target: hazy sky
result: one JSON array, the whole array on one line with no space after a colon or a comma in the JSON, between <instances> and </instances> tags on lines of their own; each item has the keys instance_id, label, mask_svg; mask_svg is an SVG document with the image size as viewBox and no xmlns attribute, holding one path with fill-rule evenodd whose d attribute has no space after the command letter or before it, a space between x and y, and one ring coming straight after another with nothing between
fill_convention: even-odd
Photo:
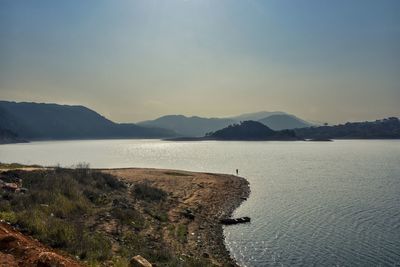
<instances>
[{"instance_id":1,"label":"hazy sky","mask_svg":"<svg viewBox=\"0 0 400 267\"><path fill-rule=\"evenodd\" d=\"M133 122L168 114L178 114L208 116L226 116L261 110L285 111L310 120L336 122L351 120L366 120L400 115L400 0L394 0L200 0L136 0L115 1L107 0L34 0L0 0L0 99L20 101L50 102L85 105L116 121Z\"/></svg>"}]
</instances>

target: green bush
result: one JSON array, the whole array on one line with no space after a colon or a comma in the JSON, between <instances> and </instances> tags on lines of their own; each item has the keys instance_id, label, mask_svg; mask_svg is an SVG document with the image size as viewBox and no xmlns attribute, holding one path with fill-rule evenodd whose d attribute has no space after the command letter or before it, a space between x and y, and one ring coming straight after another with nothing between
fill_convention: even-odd
<instances>
[{"instance_id":1,"label":"green bush","mask_svg":"<svg viewBox=\"0 0 400 267\"><path fill-rule=\"evenodd\" d=\"M0 219L1 219L12 224L15 224L17 221L17 217L15 213L16 212L10 211L1 211L0 214Z\"/></svg>"},{"instance_id":2,"label":"green bush","mask_svg":"<svg viewBox=\"0 0 400 267\"><path fill-rule=\"evenodd\" d=\"M167 197L167 193L160 189L151 186L146 183L142 183L140 184L136 184L133 189L135 197L142 200L150 202L155 201L155 202L159 202L165 200Z\"/></svg>"},{"instance_id":3,"label":"green bush","mask_svg":"<svg viewBox=\"0 0 400 267\"><path fill-rule=\"evenodd\" d=\"M87 200L82 197L79 197L76 199L71 200L71 199L59 193L54 196L54 198L49 206L49 210L56 216L62 218L64 218L77 214L87 213L90 208L89 209L89 204Z\"/></svg>"},{"instance_id":4,"label":"green bush","mask_svg":"<svg viewBox=\"0 0 400 267\"><path fill-rule=\"evenodd\" d=\"M126 224L130 224L133 222L138 222L143 221L142 215L132 208L113 208L112 213L121 223Z\"/></svg>"}]
</instances>

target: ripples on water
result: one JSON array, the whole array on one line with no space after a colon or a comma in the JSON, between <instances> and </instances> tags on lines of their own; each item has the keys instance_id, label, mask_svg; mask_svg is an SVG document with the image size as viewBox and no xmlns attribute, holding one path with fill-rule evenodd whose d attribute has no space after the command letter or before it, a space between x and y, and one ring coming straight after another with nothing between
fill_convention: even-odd
<instances>
[{"instance_id":1,"label":"ripples on water","mask_svg":"<svg viewBox=\"0 0 400 267\"><path fill-rule=\"evenodd\" d=\"M212 172L232 173L236 168L250 181L252 192L250 198L235 212L236 216L251 216L253 221L249 224L225 227L226 243L232 254L242 266L396 266L400 266L400 141L381 141L292 142L167 142L152 140L100 140L89 141L41 142L26 144L0 146L0 161L7 162L37 163L47 165L59 164L67 166L81 162L89 162L92 167L151 167L170 168Z\"/></svg>"}]
</instances>

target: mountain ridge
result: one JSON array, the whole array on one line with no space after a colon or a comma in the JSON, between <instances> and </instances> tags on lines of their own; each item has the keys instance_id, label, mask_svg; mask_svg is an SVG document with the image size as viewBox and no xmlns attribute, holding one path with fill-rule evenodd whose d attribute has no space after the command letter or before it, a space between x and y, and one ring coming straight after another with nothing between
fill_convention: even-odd
<instances>
[{"instance_id":1,"label":"mountain ridge","mask_svg":"<svg viewBox=\"0 0 400 267\"><path fill-rule=\"evenodd\" d=\"M171 137L176 135L173 131L164 129L144 127L128 123L115 123L98 113L84 106L78 105L60 105L52 103L44 103L22 102L0 101L0 128L12 131L22 138L29 140L57 140L70 139L133 138L156 138Z\"/></svg>"},{"instance_id":2,"label":"mountain ridge","mask_svg":"<svg viewBox=\"0 0 400 267\"><path fill-rule=\"evenodd\" d=\"M289 114L274 114L259 120L258 121L269 127L274 130L294 129L299 128L303 128L312 126L315 125L311 123L301 119L293 115Z\"/></svg>"},{"instance_id":3,"label":"mountain ridge","mask_svg":"<svg viewBox=\"0 0 400 267\"><path fill-rule=\"evenodd\" d=\"M340 124L331 126L324 126L303 128L299 129L295 129L296 134L301 137L307 139L321 139L319 140L328 139L400 139L400 122L399 118L395 117L386 118L373 121L355 122L348 122L344 124Z\"/></svg>"},{"instance_id":4,"label":"mountain ridge","mask_svg":"<svg viewBox=\"0 0 400 267\"><path fill-rule=\"evenodd\" d=\"M228 117L229 118L238 121L238 122L243 121L258 121L265 118L273 115L277 115L288 114L288 113L280 111L257 111L259 112L244 113L239 115Z\"/></svg>"},{"instance_id":5,"label":"mountain ridge","mask_svg":"<svg viewBox=\"0 0 400 267\"><path fill-rule=\"evenodd\" d=\"M228 126L236 121L230 119L216 118L204 118L197 116L193 116L189 117L182 115L166 115L153 120L144 121L137 124L143 126L148 126L159 127L172 130L176 132L182 136L191 136L195 137L204 136L208 132L216 130Z\"/></svg>"},{"instance_id":6,"label":"mountain ridge","mask_svg":"<svg viewBox=\"0 0 400 267\"><path fill-rule=\"evenodd\" d=\"M242 121L260 121L265 125L274 130L292 129L300 127L308 127L314 125L314 124L305 121L293 115L278 111L271 112L265 111L253 113L246 113L238 116L218 118L214 117L211 118L195 116L187 116L179 114L175 115L165 115L153 120L148 120L136 123L139 125L158 127L172 130L178 133L179 135L187 137L202 137L207 133L219 130L232 124L239 123ZM280 116L281 123L275 121L270 125L264 122L271 116ZM280 127L275 127L276 123Z\"/></svg>"}]
</instances>

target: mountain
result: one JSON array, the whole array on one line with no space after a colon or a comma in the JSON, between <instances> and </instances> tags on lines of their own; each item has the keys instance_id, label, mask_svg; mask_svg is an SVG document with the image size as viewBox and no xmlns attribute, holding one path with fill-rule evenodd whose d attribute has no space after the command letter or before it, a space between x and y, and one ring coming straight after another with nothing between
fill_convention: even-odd
<instances>
[{"instance_id":1,"label":"mountain","mask_svg":"<svg viewBox=\"0 0 400 267\"><path fill-rule=\"evenodd\" d=\"M206 133L220 129L225 127L236 122L236 121L231 119L213 118L204 118L195 116L191 117L187 117L182 115L167 115L154 120L139 122L138 125L143 126L147 126L163 128L175 131L180 135L183 136L197 137L204 136Z\"/></svg>"},{"instance_id":2,"label":"mountain","mask_svg":"<svg viewBox=\"0 0 400 267\"><path fill-rule=\"evenodd\" d=\"M275 114L266 117L262 119L258 120L260 122L272 129L275 130L291 129L302 128L313 126L314 125L301 119L293 115L285 114Z\"/></svg>"},{"instance_id":3,"label":"mountain","mask_svg":"<svg viewBox=\"0 0 400 267\"><path fill-rule=\"evenodd\" d=\"M231 125L225 128L209 134L207 138L211 139L220 140L298 140L294 131L292 130L275 131L271 129L263 124L259 122L253 121L244 121L238 124Z\"/></svg>"},{"instance_id":4,"label":"mountain","mask_svg":"<svg viewBox=\"0 0 400 267\"><path fill-rule=\"evenodd\" d=\"M247 113L232 117L228 118L238 122L243 121L258 121L267 117L274 115L279 115L286 114L286 113L278 111L271 112L267 111L262 111L258 112L252 113Z\"/></svg>"},{"instance_id":5,"label":"mountain","mask_svg":"<svg viewBox=\"0 0 400 267\"><path fill-rule=\"evenodd\" d=\"M37 103L29 103L23 102L19 103L4 101L0 101L0 128L13 132L23 139L33 140L44 139L79 139L102 138L150 138L171 137L176 134L169 130L144 127L133 124L120 124L112 122L94 111L83 106L77 106Z\"/></svg>"},{"instance_id":6,"label":"mountain","mask_svg":"<svg viewBox=\"0 0 400 267\"><path fill-rule=\"evenodd\" d=\"M25 141L19 138L18 135L11 131L6 129L1 129L0 127L0 144L7 144L14 143L25 142Z\"/></svg>"},{"instance_id":7,"label":"mountain","mask_svg":"<svg viewBox=\"0 0 400 267\"><path fill-rule=\"evenodd\" d=\"M150 120L137 123L138 125L156 127L168 129L174 131L182 136L191 137L199 137L203 136L207 133L215 131L228 126L232 124L250 120L255 121L261 120L262 123L274 130L291 129L311 126L312 124L298 118L292 115L287 114L283 112L271 112L264 111L260 112L243 114L238 116L226 118L206 118L195 116L189 117L182 115L167 115L154 120Z\"/></svg>"},{"instance_id":8,"label":"mountain","mask_svg":"<svg viewBox=\"0 0 400 267\"><path fill-rule=\"evenodd\" d=\"M400 122L398 118L394 117L390 117L390 118L368 122L355 122L332 126L308 127L309 128L296 129L295 131L297 135L303 138L310 139L400 139Z\"/></svg>"}]
</instances>

